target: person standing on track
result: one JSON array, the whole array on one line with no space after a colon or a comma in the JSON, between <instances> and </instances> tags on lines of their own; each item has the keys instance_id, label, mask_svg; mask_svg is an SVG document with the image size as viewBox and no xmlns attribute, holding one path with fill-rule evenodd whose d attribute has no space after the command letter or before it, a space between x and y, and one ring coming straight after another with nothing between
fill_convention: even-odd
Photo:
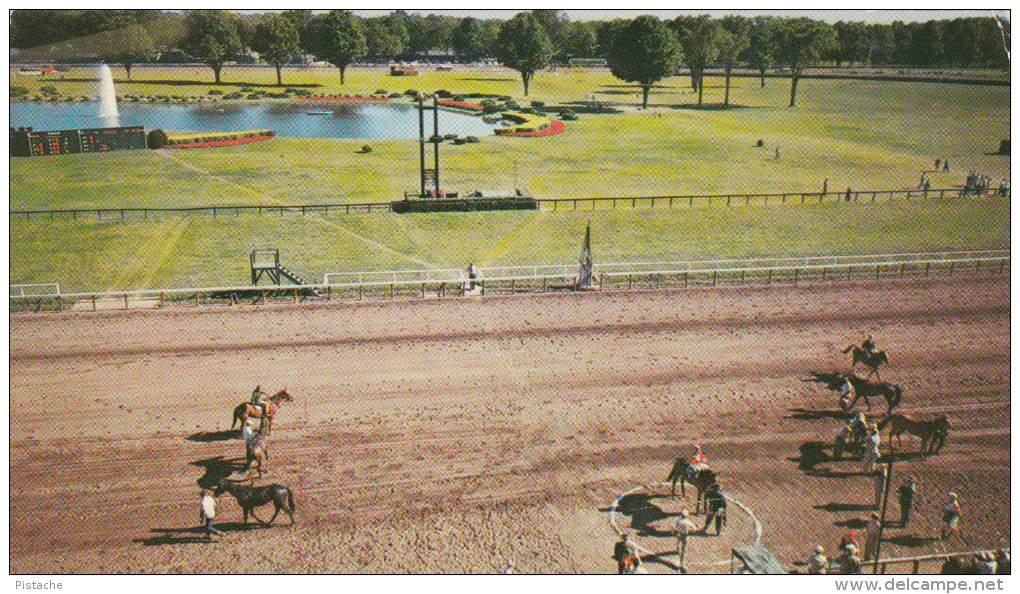
<instances>
[{"instance_id":1,"label":"person standing on track","mask_svg":"<svg viewBox=\"0 0 1020 594\"><path fill-rule=\"evenodd\" d=\"M625 561L628 557L638 557L635 545L629 539L629 533L623 533L620 540L615 544L613 558L617 561L618 567L618 574L622 574L626 572Z\"/></svg>"},{"instance_id":2,"label":"person standing on track","mask_svg":"<svg viewBox=\"0 0 1020 594\"><path fill-rule=\"evenodd\" d=\"M956 492L949 492L947 504L942 511L939 540L945 540L958 531L958 523L961 513L961 511Z\"/></svg>"},{"instance_id":3,"label":"person standing on track","mask_svg":"<svg viewBox=\"0 0 1020 594\"><path fill-rule=\"evenodd\" d=\"M886 486L888 476L887 465L883 464L878 464L873 472L874 494L872 507L875 509L881 509L881 506Z\"/></svg>"},{"instance_id":4,"label":"person standing on track","mask_svg":"<svg viewBox=\"0 0 1020 594\"><path fill-rule=\"evenodd\" d=\"M875 465L878 461L880 456L879 447L881 439L877 426L873 423L868 426L868 435L865 440L864 455L862 461L862 469L865 474L872 474L875 469Z\"/></svg>"},{"instance_id":5,"label":"person standing on track","mask_svg":"<svg viewBox=\"0 0 1020 594\"><path fill-rule=\"evenodd\" d=\"M204 523L206 532L206 539L211 541L213 536L222 536L223 532L219 531L213 524L216 512L216 501L212 494L203 489L200 493L201 500L200 505L200 520Z\"/></svg>"},{"instance_id":6,"label":"person standing on track","mask_svg":"<svg viewBox=\"0 0 1020 594\"><path fill-rule=\"evenodd\" d=\"M680 515L675 525L675 535L677 539L678 568L681 572L685 572L685 564L684 564L689 535L697 531L697 528L689 518L689 511L686 509L682 509Z\"/></svg>"},{"instance_id":7,"label":"person standing on track","mask_svg":"<svg viewBox=\"0 0 1020 594\"><path fill-rule=\"evenodd\" d=\"M828 559L824 554L824 547L821 545L817 545L814 550L815 554L808 558L807 563L807 573L813 575L827 574L828 568Z\"/></svg>"},{"instance_id":8,"label":"person standing on track","mask_svg":"<svg viewBox=\"0 0 1020 594\"><path fill-rule=\"evenodd\" d=\"M898 495L900 510L900 524L902 528L906 528L909 518L914 498L916 494L915 478L911 475L906 482L901 485L898 490Z\"/></svg>"},{"instance_id":9,"label":"person standing on track","mask_svg":"<svg viewBox=\"0 0 1020 594\"><path fill-rule=\"evenodd\" d=\"M713 519L715 520L716 536L720 534L722 525L726 523L726 502L725 498L719 491L720 487L718 483L714 483L705 494L706 520L701 532L707 534L707 530Z\"/></svg>"},{"instance_id":10,"label":"person standing on track","mask_svg":"<svg viewBox=\"0 0 1020 594\"><path fill-rule=\"evenodd\" d=\"M878 549L881 524L878 513L872 512L869 521L866 526L866 531L864 557L865 562L875 557Z\"/></svg>"}]
</instances>

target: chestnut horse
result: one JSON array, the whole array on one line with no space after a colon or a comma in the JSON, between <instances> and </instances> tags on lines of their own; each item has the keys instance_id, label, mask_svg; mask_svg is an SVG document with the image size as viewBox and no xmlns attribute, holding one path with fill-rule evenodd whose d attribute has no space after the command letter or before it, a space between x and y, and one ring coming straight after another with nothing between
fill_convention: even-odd
<instances>
[{"instance_id":1,"label":"chestnut horse","mask_svg":"<svg viewBox=\"0 0 1020 594\"><path fill-rule=\"evenodd\" d=\"M855 345L849 345L842 353L852 352L852 370L856 375L856 364L861 363L872 370L866 378L870 378L873 374L880 379L878 372L878 367L883 363L888 363L888 359L884 351L878 351L869 355L868 352Z\"/></svg>"},{"instance_id":2,"label":"chestnut horse","mask_svg":"<svg viewBox=\"0 0 1020 594\"><path fill-rule=\"evenodd\" d=\"M289 402L294 400L285 388L267 399L266 406L265 433L269 433L271 428L271 424L274 417L280 404L284 402ZM238 422L244 423L249 417L254 418L261 418L262 413L260 408L248 402L244 402L235 407L231 426L232 430Z\"/></svg>"}]
</instances>

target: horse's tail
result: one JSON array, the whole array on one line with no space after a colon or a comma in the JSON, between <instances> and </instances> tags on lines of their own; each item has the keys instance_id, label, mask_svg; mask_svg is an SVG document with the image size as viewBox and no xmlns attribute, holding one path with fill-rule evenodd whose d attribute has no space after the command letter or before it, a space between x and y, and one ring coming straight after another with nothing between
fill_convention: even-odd
<instances>
[{"instance_id":1,"label":"horse's tail","mask_svg":"<svg viewBox=\"0 0 1020 594\"><path fill-rule=\"evenodd\" d=\"M292 491L288 488L286 488L287 495L288 499L288 503L291 511L296 511L296 506Z\"/></svg>"},{"instance_id":2,"label":"horse's tail","mask_svg":"<svg viewBox=\"0 0 1020 594\"><path fill-rule=\"evenodd\" d=\"M239 419L239 412L237 408L234 409L232 422L231 427L232 430L234 428Z\"/></svg>"},{"instance_id":3,"label":"horse's tail","mask_svg":"<svg viewBox=\"0 0 1020 594\"><path fill-rule=\"evenodd\" d=\"M884 427L895 417L899 415L889 415L877 424L877 428L880 430L884 429Z\"/></svg>"},{"instance_id":4,"label":"horse's tail","mask_svg":"<svg viewBox=\"0 0 1020 594\"><path fill-rule=\"evenodd\" d=\"M683 475L683 466L685 461L681 458L678 458L675 462L669 474L666 479L666 481L673 481L679 478Z\"/></svg>"},{"instance_id":5,"label":"horse's tail","mask_svg":"<svg viewBox=\"0 0 1020 594\"><path fill-rule=\"evenodd\" d=\"M855 346L856 345L851 344L841 351L844 355L845 354L851 351Z\"/></svg>"}]
</instances>

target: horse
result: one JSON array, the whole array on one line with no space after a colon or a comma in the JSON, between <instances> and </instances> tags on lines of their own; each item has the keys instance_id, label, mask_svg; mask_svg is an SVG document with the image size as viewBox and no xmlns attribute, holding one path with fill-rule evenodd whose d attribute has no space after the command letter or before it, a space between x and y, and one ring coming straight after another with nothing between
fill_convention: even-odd
<instances>
[{"instance_id":1,"label":"horse","mask_svg":"<svg viewBox=\"0 0 1020 594\"><path fill-rule=\"evenodd\" d=\"M263 473L263 462L268 462L268 447L269 443L268 436L260 432L254 440L246 444L246 462L243 470L248 472L253 462L256 463L256 469L260 477ZM267 468L264 472L269 472Z\"/></svg>"},{"instance_id":2,"label":"horse","mask_svg":"<svg viewBox=\"0 0 1020 594\"><path fill-rule=\"evenodd\" d=\"M891 414L893 409L900 405L902 398L902 389L897 385L891 384L887 382L880 382L874 383L851 374L844 376L846 380L853 387L855 398L844 407L845 412L849 412L858 398L863 398L868 409L870 411L872 407L870 403L869 396L883 396L887 404L887 414Z\"/></svg>"},{"instance_id":3,"label":"horse","mask_svg":"<svg viewBox=\"0 0 1020 594\"><path fill-rule=\"evenodd\" d=\"M682 496L685 496L684 482L690 482L697 490L697 496L695 513L698 513L705 492L709 490L711 486L717 482L717 477L715 472L709 469L695 470L686 458L681 456L676 459L672 469L666 479L666 481L671 481L671 495L675 497L675 485L679 479L681 486Z\"/></svg>"},{"instance_id":4,"label":"horse","mask_svg":"<svg viewBox=\"0 0 1020 594\"><path fill-rule=\"evenodd\" d=\"M271 429L272 421L280 405L284 402L289 402L293 400L292 396L288 393L286 387L269 398L266 404L265 432L268 434ZM249 417L254 418L261 418L262 413L260 408L248 402L243 402L236 406L233 412L233 417L231 429L239 422L244 423Z\"/></svg>"},{"instance_id":5,"label":"horse","mask_svg":"<svg viewBox=\"0 0 1020 594\"><path fill-rule=\"evenodd\" d=\"M900 414L895 414L887 417L878 424L878 428L882 429L885 425L890 424L889 442L891 447L893 435L897 437L898 445L902 446L902 433L906 432L921 438L920 451L921 455L930 454L938 454L944 445L950 426L947 415L941 415L930 421L924 421Z\"/></svg>"},{"instance_id":6,"label":"horse","mask_svg":"<svg viewBox=\"0 0 1020 594\"><path fill-rule=\"evenodd\" d=\"M854 374L856 374L856 364L861 363L872 370L866 378L870 378L873 374L880 379L880 374L878 374L878 367L883 363L888 363L888 358L884 351L878 351L870 354L866 351L855 345L850 345L840 352L845 354L852 351L852 369Z\"/></svg>"},{"instance_id":7,"label":"horse","mask_svg":"<svg viewBox=\"0 0 1020 594\"><path fill-rule=\"evenodd\" d=\"M243 512L245 526L246 527L249 513L263 525L271 526L280 511L285 511L290 517L292 526L294 522L294 514L296 507L291 489L279 484L252 487L224 480L214 489L214 493L217 497L226 492L234 496ZM275 512L268 522L261 520L255 513L255 508L259 507L273 502L275 508Z\"/></svg>"}]
</instances>

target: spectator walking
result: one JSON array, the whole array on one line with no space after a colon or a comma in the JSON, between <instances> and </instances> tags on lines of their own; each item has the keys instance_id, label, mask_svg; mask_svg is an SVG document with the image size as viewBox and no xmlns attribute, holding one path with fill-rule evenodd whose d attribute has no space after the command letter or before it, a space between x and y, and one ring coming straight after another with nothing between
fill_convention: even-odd
<instances>
[{"instance_id":1,"label":"spectator walking","mask_svg":"<svg viewBox=\"0 0 1020 594\"><path fill-rule=\"evenodd\" d=\"M825 178L823 182L822 191L822 196L828 195L827 194L828 178Z\"/></svg>"},{"instance_id":2,"label":"spectator walking","mask_svg":"<svg viewBox=\"0 0 1020 594\"><path fill-rule=\"evenodd\" d=\"M942 512L940 531L940 540L945 540L950 536L958 531L958 524L961 513L961 509L958 502L957 494L954 492L949 492L947 503Z\"/></svg>"},{"instance_id":3,"label":"spectator walking","mask_svg":"<svg viewBox=\"0 0 1020 594\"><path fill-rule=\"evenodd\" d=\"M211 541L214 534L221 537L224 533L216 529L213 523L216 513L216 501L212 494L202 489L200 492L201 501L200 506L200 520L205 523L206 539Z\"/></svg>"},{"instance_id":4,"label":"spectator walking","mask_svg":"<svg viewBox=\"0 0 1020 594\"><path fill-rule=\"evenodd\" d=\"M677 552L679 560L679 569L684 572L685 564L684 564L689 535L697 531L696 527L689 518L689 511L683 508L675 525L675 535L677 539Z\"/></svg>"},{"instance_id":5,"label":"spectator walking","mask_svg":"<svg viewBox=\"0 0 1020 594\"><path fill-rule=\"evenodd\" d=\"M936 172L939 171L941 163L941 159L940 158L936 158L935 161L935 165L934 169Z\"/></svg>"},{"instance_id":6,"label":"spectator walking","mask_svg":"<svg viewBox=\"0 0 1020 594\"><path fill-rule=\"evenodd\" d=\"M864 555L863 560L867 561L875 558L878 549L879 537L881 526L878 513L872 512L869 521L866 526L866 531Z\"/></svg>"},{"instance_id":7,"label":"spectator walking","mask_svg":"<svg viewBox=\"0 0 1020 594\"><path fill-rule=\"evenodd\" d=\"M845 197L845 201L848 202L851 200L851 195L852 191L850 186L848 186L846 190Z\"/></svg>"},{"instance_id":8,"label":"spectator walking","mask_svg":"<svg viewBox=\"0 0 1020 594\"><path fill-rule=\"evenodd\" d=\"M858 555L858 548L852 544L848 544L842 548L842 554L835 560L839 565L841 574L848 575L859 575L861 572L861 564Z\"/></svg>"},{"instance_id":9,"label":"spectator walking","mask_svg":"<svg viewBox=\"0 0 1020 594\"><path fill-rule=\"evenodd\" d=\"M872 507L875 509L881 509L881 506L885 490L888 476L888 472L887 465L883 464L877 464L873 473L873 478L874 494Z\"/></svg>"},{"instance_id":10,"label":"spectator walking","mask_svg":"<svg viewBox=\"0 0 1020 594\"><path fill-rule=\"evenodd\" d=\"M824 553L824 547L821 545L817 545L814 550L814 555L808 558L807 563L807 569L808 573L813 575L826 574L828 569L828 560Z\"/></svg>"},{"instance_id":11,"label":"spectator walking","mask_svg":"<svg viewBox=\"0 0 1020 594\"><path fill-rule=\"evenodd\" d=\"M715 522L716 535L720 534L721 528L726 522L726 501L724 496L719 492L720 486L715 482L705 494L706 520L701 532L706 533L709 526L714 518Z\"/></svg>"},{"instance_id":12,"label":"spectator walking","mask_svg":"<svg viewBox=\"0 0 1020 594\"><path fill-rule=\"evenodd\" d=\"M923 188L926 180L927 180L926 172L922 171L918 186L918 188Z\"/></svg>"},{"instance_id":13,"label":"spectator walking","mask_svg":"<svg viewBox=\"0 0 1020 594\"><path fill-rule=\"evenodd\" d=\"M779 161L781 157L780 156L780 149L778 143L774 150L774 160Z\"/></svg>"},{"instance_id":14,"label":"spectator walking","mask_svg":"<svg viewBox=\"0 0 1020 594\"><path fill-rule=\"evenodd\" d=\"M943 162L943 170L944 172L948 172L950 171L949 160L948 158L945 158Z\"/></svg>"},{"instance_id":15,"label":"spectator walking","mask_svg":"<svg viewBox=\"0 0 1020 594\"><path fill-rule=\"evenodd\" d=\"M868 434L865 441L864 455L862 461L862 469L865 474L872 474L875 469L875 465L878 461L880 456L879 447L881 438L876 425L873 423L868 426Z\"/></svg>"},{"instance_id":16,"label":"spectator walking","mask_svg":"<svg viewBox=\"0 0 1020 594\"><path fill-rule=\"evenodd\" d=\"M898 489L898 495L900 510L900 526L905 529L909 520L910 513L916 492L915 478L911 475Z\"/></svg>"},{"instance_id":17,"label":"spectator walking","mask_svg":"<svg viewBox=\"0 0 1020 594\"><path fill-rule=\"evenodd\" d=\"M617 561L618 567L618 574L625 574L625 560L629 557L638 557L635 545L629 539L629 533L623 533L619 542L615 543L613 558Z\"/></svg>"}]
</instances>

